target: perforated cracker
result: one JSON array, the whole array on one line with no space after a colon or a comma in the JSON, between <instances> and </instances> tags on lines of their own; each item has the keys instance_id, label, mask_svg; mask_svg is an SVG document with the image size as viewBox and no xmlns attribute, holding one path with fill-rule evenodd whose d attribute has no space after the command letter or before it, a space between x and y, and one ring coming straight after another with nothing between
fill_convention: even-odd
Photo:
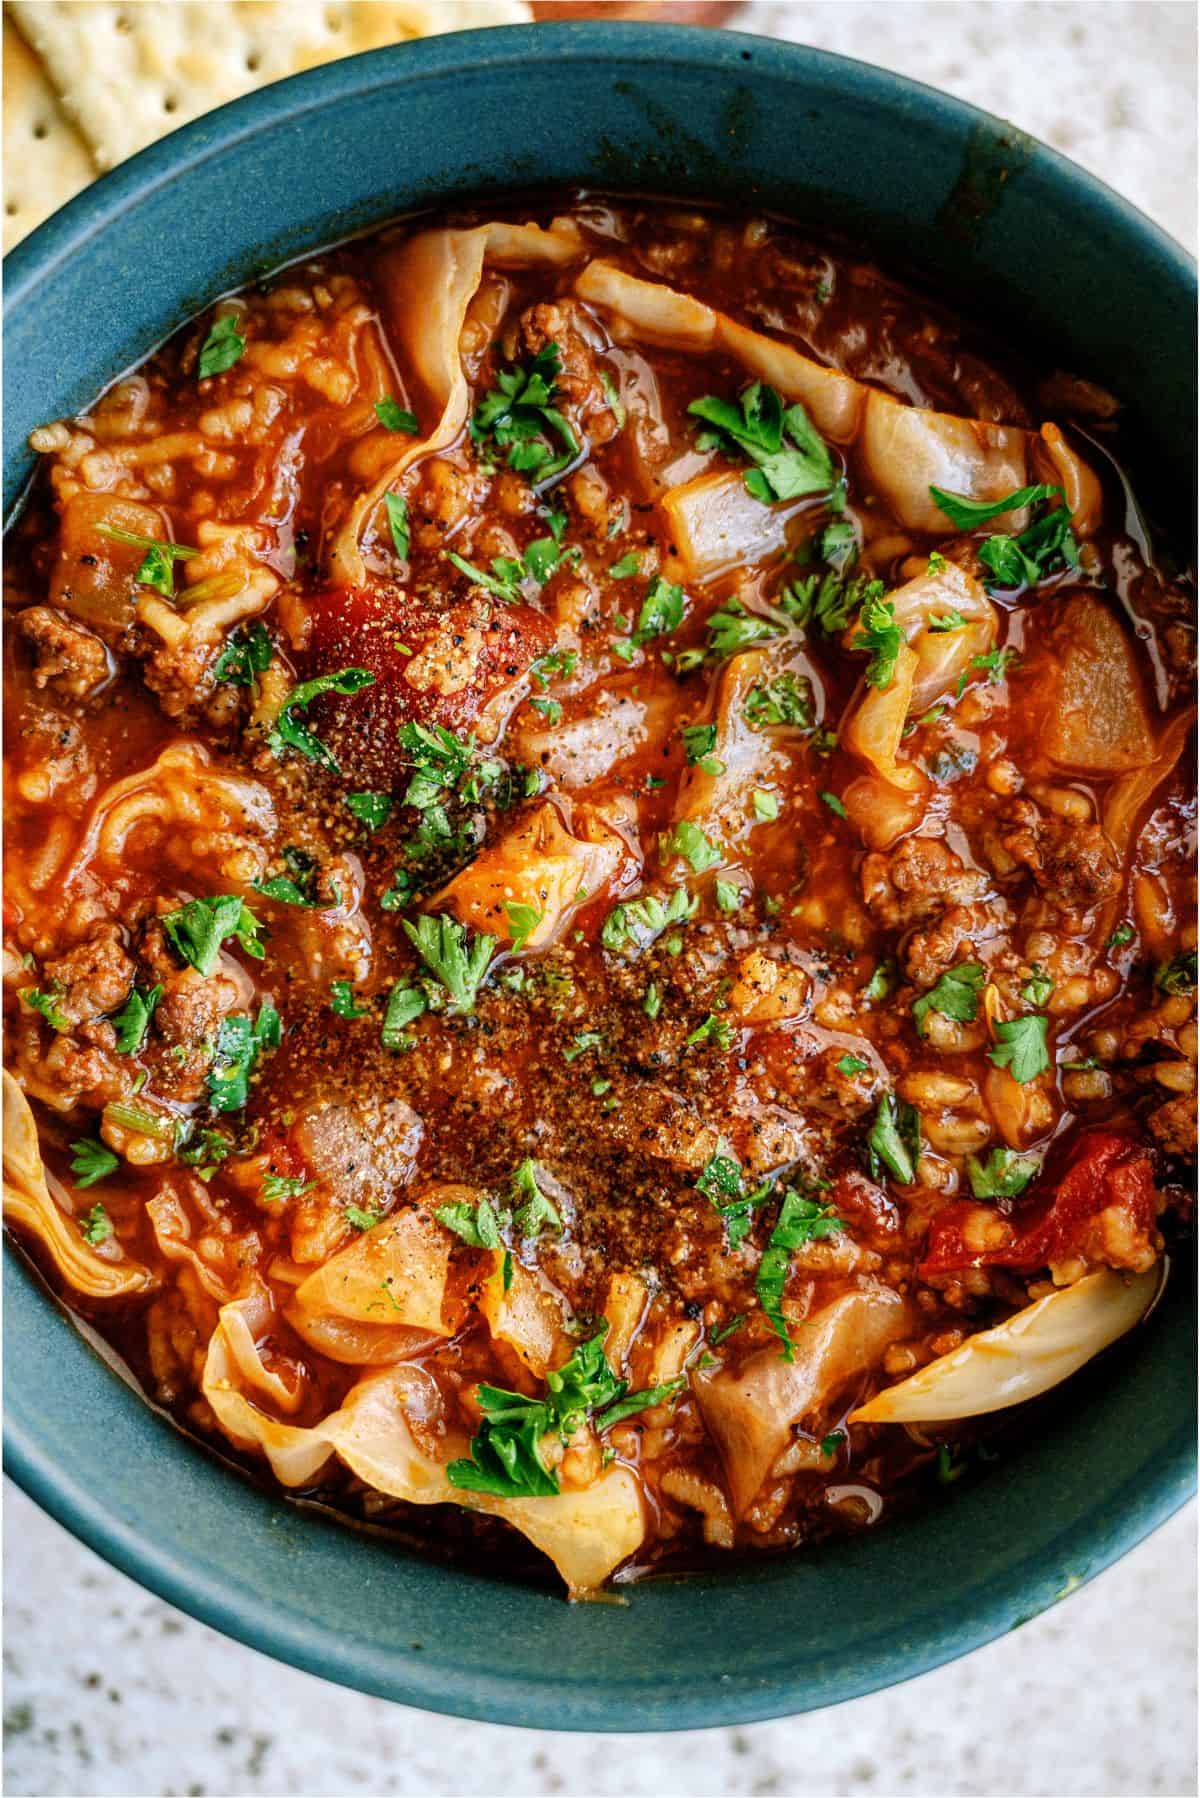
<instances>
[{"instance_id":1,"label":"perforated cracker","mask_svg":"<svg viewBox=\"0 0 1200 1798\"><path fill-rule=\"evenodd\" d=\"M39 53L65 113L74 121L100 169L111 167L172 129L255 88L337 58L419 36L527 20L530 12L522 0L259 0L126 0L122 5L100 0L14 0L11 9L25 38Z\"/></svg>"},{"instance_id":2,"label":"perforated cracker","mask_svg":"<svg viewBox=\"0 0 1200 1798\"><path fill-rule=\"evenodd\" d=\"M3 30L3 169L4 215L3 244L5 252L89 182L97 172L84 141L62 111L38 61L7 18Z\"/></svg>"}]
</instances>

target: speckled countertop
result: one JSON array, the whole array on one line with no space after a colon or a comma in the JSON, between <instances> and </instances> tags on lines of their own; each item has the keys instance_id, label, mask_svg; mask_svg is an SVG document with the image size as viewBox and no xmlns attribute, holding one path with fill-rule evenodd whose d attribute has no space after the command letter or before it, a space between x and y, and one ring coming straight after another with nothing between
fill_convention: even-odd
<instances>
[{"instance_id":1,"label":"speckled countertop","mask_svg":"<svg viewBox=\"0 0 1200 1798\"><path fill-rule=\"evenodd\" d=\"M192 1622L107 1568L10 1487L5 1495L5 1792L13 1795L210 1795L214 1798L340 1794L654 1795L663 1798L778 1794L1002 1798L1002 1794L1181 1795L1196 1791L1196 1537L1189 1511L1082 1592L988 1649L909 1684L824 1713L752 1727L666 1737L572 1737L456 1722L346 1692L272 1663ZM959 0L774 4L745 5L733 24L870 59L989 107L1093 169L1193 249L1196 239L1195 6L1091 0L959 4Z\"/></svg>"}]
</instances>

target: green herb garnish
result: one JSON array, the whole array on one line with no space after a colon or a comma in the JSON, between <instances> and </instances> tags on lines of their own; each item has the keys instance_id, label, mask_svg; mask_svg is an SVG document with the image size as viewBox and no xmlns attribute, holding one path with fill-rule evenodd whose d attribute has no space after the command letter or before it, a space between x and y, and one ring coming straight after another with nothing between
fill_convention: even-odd
<instances>
[{"instance_id":1,"label":"green herb garnish","mask_svg":"<svg viewBox=\"0 0 1200 1798\"><path fill-rule=\"evenodd\" d=\"M239 361L246 347L246 340L238 331L239 316L235 314L225 314L214 321L200 351L198 366L198 378L203 380L226 371Z\"/></svg>"},{"instance_id":2,"label":"green herb garnish","mask_svg":"<svg viewBox=\"0 0 1200 1798\"><path fill-rule=\"evenodd\" d=\"M418 435L420 430L419 421L413 413L402 408L394 398L388 397L375 404L374 411L381 424L390 431L412 435Z\"/></svg>"},{"instance_id":3,"label":"green herb garnish","mask_svg":"<svg viewBox=\"0 0 1200 1798\"><path fill-rule=\"evenodd\" d=\"M110 1176L119 1167L119 1158L107 1145L95 1138L86 1138L73 1141L70 1146L74 1152L70 1167L76 1186L83 1188L88 1187ZM100 1237L87 1239L99 1241L111 1232L111 1226Z\"/></svg>"},{"instance_id":4,"label":"green herb garnish","mask_svg":"<svg viewBox=\"0 0 1200 1798\"><path fill-rule=\"evenodd\" d=\"M158 984L145 991L134 987L122 1009L110 1017L116 1036L116 1046L119 1053L134 1054L141 1048L153 1013L162 996L164 986Z\"/></svg>"},{"instance_id":5,"label":"green herb garnish","mask_svg":"<svg viewBox=\"0 0 1200 1798\"><path fill-rule=\"evenodd\" d=\"M269 634L260 620L256 620L247 627L237 627L230 635L218 658L213 671L215 681L246 687L252 687L257 676L267 670L273 658L273 645Z\"/></svg>"},{"instance_id":6,"label":"green herb garnish","mask_svg":"<svg viewBox=\"0 0 1200 1798\"><path fill-rule=\"evenodd\" d=\"M415 924L406 919L401 919L402 927L424 964L446 989L454 1012L464 1014L473 1012L478 991L496 947L496 939L483 933L471 933L446 913L436 917L427 914L420 917Z\"/></svg>"},{"instance_id":7,"label":"green herb garnish","mask_svg":"<svg viewBox=\"0 0 1200 1798\"><path fill-rule=\"evenodd\" d=\"M989 1058L996 1067L1008 1069L1016 1081L1024 1085L1049 1069L1051 1065L1047 1049L1047 1017L1037 1014L1029 1014L1010 1021L996 1023L997 1044L989 1051Z\"/></svg>"},{"instance_id":8,"label":"green herb garnish","mask_svg":"<svg viewBox=\"0 0 1200 1798\"><path fill-rule=\"evenodd\" d=\"M791 1364L796 1357L782 1305L792 1254L798 1249L843 1231L846 1224L827 1203L788 1187L784 1193L779 1213L761 1260L756 1280L756 1292L761 1308L768 1317L782 1345L783 1359Z\"/></svg>"},{"instance_id":9,"label":"green herb garnish","mask_svg":"<svg viewBox=\"0 0 1200 1798\"><path fill-rule=\"evenodd\" d=\"M232 938L254 959L263 959L266 950L258 938L261 922L237 894L191 900L177 911L162 916L160 922L167 937L179 955L205 977L210 976L216 966L222 944Z\"/></svg>"},{"instance_id":10,"label":"green herb garnish","mask_svg":"<svg viewBox=\"0 0 1200 1798\"><path fill-rule=\"evenodd\" d=\"M941 976L932 989L913 1003L912 1012L919 1035L925 1035L925 1019L931 1009L957 1022L973 1022L977 1015L979 995L985 982L985 970L981 964L965 963L957 966Z\"/></svg>"},{"instance_id":11,"label":"green herb garnish","mask_svg":"<svg viewBox=\"0 0 1200 1798\"><path fill-rule=\"evenodd\" d=\"M292 748L334 774L340 773L338 762L322 741L297 720L296 714L305 710L317 696L330 692L350 696L374 684L376 676L365 669L351 667L301 683L291 689L273 725L267 732L267 742L275 756L282 756L286 747Z\"/></svg>"},{"instance_id":12,"label":"green herb garnish","mask_svg":"<svg viewBox=\"0 0 1200 1798\"><path fill-rule=\"evenodd\" d=\"M765 504L832 489L837 473L830 451L799 402L786 407L778 391L757 381L741 391L737 405L711 395L692 402L687 410L709 427L697 436L698 449L718 448L731 457L748 457L756 466L745 473L744 484L751 495Z\"/></svg>"},{"instance_id":13,"label":"green herb garnish","mask_svg":"<svg viewBox=\"0 0 1200 1798\"><path fill-rule=\"evenodd\" d=\"M974 1156L968 1157L967 1170L973 1194L978 1199L1004 1198L1017 1196L1025 1189L1040 1169L1041 1157L1035 1154L1020 1154L1009 1148L994 1148L983 1164Z\"/></svg>"}]
</instances>

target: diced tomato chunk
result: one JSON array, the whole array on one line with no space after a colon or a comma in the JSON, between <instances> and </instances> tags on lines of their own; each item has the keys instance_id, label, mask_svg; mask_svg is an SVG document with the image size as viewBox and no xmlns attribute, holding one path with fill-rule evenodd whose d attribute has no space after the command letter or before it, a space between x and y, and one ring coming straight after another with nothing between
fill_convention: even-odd
<instances>
[{"instance_id":1,"label":"diced tomato chunk","mask_svg":"<svg viewBox=\"0 0 1200 1798\"><path fill-rule=\"evenodd\" d=\"M464 735L493 703L503 723L505 693L511 690L513 703L531 663L553 645L552 621L527 603L510 604L478 594L450 598L435 606L398 588L325 589L312 602L306 677L353 666L368 669L376 683L353 696L323 695L313 703L308 719L351 780L390 786L402 779L406 757L397 740L399 725L411 721L437 725Z\"/></svg>"},{"instance_id":2,"label":"diced tomato chunk","mask_svg":"<svg viewBox=\"0 0 1200 1798\"><path fill-rule=\"evenodd\" d=\"M922 1277L996 1265L1028 1273L1076 1256L1123 1265L1137 1265L1127 1245L1148 1245L1153 1235L1157 1210L1157 1195L1150 1154L1127 1135L1094 1131L1078 1141L1074 1157L1064 1172L1042 1176L1006 1218L1012 1228L1008 1241L994 1248L974 1249L966 1238L966 1227L982 1208L966 1200L950 1204L937 1214L930 1228L927 1253L919 1271ZM1106 1232L1096 1227L1102 1213L1110 1213L1118 1223L1122 1250L1119 1260L1106 1253ZM997 1209L997 1219L1007 1215Z\"/></svg>"}]
</instances>

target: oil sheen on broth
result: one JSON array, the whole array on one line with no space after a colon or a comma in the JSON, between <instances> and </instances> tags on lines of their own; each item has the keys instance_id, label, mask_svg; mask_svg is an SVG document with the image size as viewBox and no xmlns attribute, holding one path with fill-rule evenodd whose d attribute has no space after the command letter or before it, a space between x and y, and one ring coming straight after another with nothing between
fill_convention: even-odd
<instances>
[{"instance_id":1,"label":"oil sheen on broth","mask_svg":"<svg viewBox=\"0 0 1200 1798\"><path fill-rule=\"evenodd\" d=\"M934 1478L986 1477L987 1419L1056 1385L1142 1319L1186 1207L1195 1142L1191 583L1146 523L1119 464L1118 403L1082 376L1040 375L852 251L825 251L774 220L570 195L503 213L419 220L301 263L215 306L79 416L36 431L40 475L7 545L6 1197L10 1225L66 1300L118 1346L156 1402L293 1493L549 1574L576 1596L649 1569L800 1545L939 1497Z\"/></svg>"}]
</instances>

